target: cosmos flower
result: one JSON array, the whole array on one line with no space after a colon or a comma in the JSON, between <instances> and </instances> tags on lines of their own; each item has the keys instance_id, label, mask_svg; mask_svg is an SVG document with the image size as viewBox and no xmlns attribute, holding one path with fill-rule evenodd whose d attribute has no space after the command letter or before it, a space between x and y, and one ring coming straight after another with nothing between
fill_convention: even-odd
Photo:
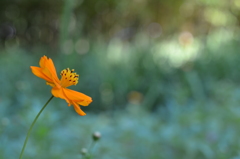
<instances>
[{"instance_id":1,"label":"cosmos flower","mask_svg":"<svg viewBox=\"0 0 240 159\"><path fill-rule=\"evenodd\" d=\"M82 116L86 115L86 113L82 111L79 105L84 106L88 106L92 101L91 97L88 96L84 94L67 88L68 87L72 85L76 85L78 82L79 74L78 76L75 72L74 74L74 69L71 70L68 68L61 71L61 79L58 78L55 67L53 61L49 58L45 56L41 57L41 58L39 63L40 67L30 66L31 69L34 75L45 80L46 80L46 84L51 86L52 88L51 92L53 96L63 99L67 102L69 106L73 105L74 108L77 113Z\"/></svg>"}]
</instances>

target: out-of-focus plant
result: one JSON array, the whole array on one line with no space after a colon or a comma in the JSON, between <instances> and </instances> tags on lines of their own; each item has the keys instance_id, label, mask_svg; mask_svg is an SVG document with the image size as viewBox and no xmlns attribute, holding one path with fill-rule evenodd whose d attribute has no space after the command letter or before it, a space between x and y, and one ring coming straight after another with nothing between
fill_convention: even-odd
<instances>
[{"instance_id":1,"label":"out-of-focus plant","mask_svg":"<svg viewBox=\"0 0 240 159\"><path fill-rule=\"evenodd\" d=\"M93 158L93 154L92 151L94 147L95 144L99 141L101 137L101 133L97 131L93 133L92 138L92 142L89 148L90 149L82 148L81 151L82 159L89 159Z\"/></svg>"}]
</instances>

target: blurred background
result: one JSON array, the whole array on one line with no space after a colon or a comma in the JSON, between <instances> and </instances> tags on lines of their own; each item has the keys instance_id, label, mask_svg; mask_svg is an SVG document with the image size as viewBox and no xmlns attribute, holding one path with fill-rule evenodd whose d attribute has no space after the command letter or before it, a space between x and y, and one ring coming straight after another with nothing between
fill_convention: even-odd
<instances>
[{"instance_id":1,"label":"blurred background","mask_svg":"<svg viewBox=\"0 0 240 159\"><path fill-rule=\"evenodd\" d=\"M51 88L45 84L45 81L33 75L29 66L38 66L39 58L45 55L53 59L58 73L65 68L75 69L80 76L78 85L69 88L90 95L94 101L87 107L80 107L88 114L83 117L77 115L72 107L68 107L66 102L58 98L53 99L38 120L29 139L24 156L25 159L54 159L81 158L81 148L89 148L92 141L91 136L94 131L101 131L102 137L92 150L93 158L104 159L174 159L178 158L189 159L240 159L240 83L240 0L131 0L63 0L55 1L41 0L1 0L0 5L0 159L15 159L19 156L27 131L36 115L51 95Z\"/></svg>"}]
</instances>

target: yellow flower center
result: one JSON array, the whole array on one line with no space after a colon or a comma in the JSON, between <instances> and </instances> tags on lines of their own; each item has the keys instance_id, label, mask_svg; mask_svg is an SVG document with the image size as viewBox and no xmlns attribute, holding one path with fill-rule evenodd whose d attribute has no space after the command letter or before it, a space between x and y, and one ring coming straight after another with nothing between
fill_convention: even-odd
<instances>
[{"instance_id":1,"label":"yellow flower center","mask_svg":"<svg viewBox=\"0 0 240 159\"><path fill-rule=\"evenodd\" d=\"M69 68L62 70L60 75L62 76L61 81L60 79L60 83L62 87L67 87L72 85L76 85L78 82L79 75L75 73L73 73L74 69L70 70Z\"/></svg>"}]
</instances>

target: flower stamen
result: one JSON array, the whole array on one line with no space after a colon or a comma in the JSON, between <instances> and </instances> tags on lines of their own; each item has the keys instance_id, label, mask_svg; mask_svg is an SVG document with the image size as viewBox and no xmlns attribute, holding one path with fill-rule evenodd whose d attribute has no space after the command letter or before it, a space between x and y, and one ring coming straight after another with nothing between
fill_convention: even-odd
<instances>
[{"instance_id":1,"label":"flower stamen","mask_svg":"<svg viewBox=\"0 0 240 159\"><path fill-rule=\"evenodd\" d=\"M69 68L62 70L60 75L62 76L60 83L62 87L67 87L72 85L76 85L78 82L79 75L75 73L74 74L74 69L70 70Z\"/></svg>"}]
</instances>

